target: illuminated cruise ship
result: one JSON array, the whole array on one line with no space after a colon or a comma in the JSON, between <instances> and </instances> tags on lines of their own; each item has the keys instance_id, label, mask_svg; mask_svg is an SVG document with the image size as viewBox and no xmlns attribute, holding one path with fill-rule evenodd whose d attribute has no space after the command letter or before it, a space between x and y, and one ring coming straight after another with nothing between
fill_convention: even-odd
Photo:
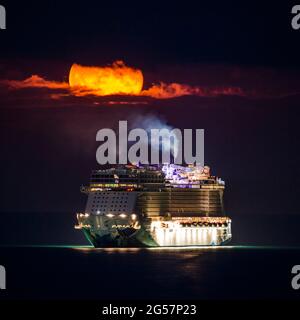
<instances>
[{"instance_id":1,"label":"illuminated cruise ship","mask_svg":"<svg viewBox=\"0 0 300 320\"><path fill-rule=\"evenodd\" d=\"M88 195L85 212L76 214L78 223L75 228L83 231L90 243L96 247L146 247L169 246L197 246L220 245L231 240L231 219L224 214L223 197L225 183L221 179L211 175L209 167L191 166L180 166L172 164L166 164L161 166L152 166L143 167L128 165L102 170L93 171L89 186L81 187L81 191Z\"/></svg>"}]
</instances>

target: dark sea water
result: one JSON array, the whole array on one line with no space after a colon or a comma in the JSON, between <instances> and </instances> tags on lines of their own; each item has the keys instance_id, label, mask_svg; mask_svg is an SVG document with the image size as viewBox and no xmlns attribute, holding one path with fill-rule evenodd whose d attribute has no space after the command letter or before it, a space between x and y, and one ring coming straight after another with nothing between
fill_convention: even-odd
<instances>
[{"instance_id":1,"label":"dark sea water","mask_svg":"<svg viewBox=\"0 0 300 320\"><path fill-rule=\"evenodd\" d=\"M147 249L95 249L90 247L74 246L28 246L24 247L0 247L0 263L6 267L7 275L7 290L0 293L2 299L103 299L107 300L112 299L196 299L266 299L281 298L296 299L300 298L300 292L291 288L291 269L293 265L300 264L300 248L251 246L231 246L215 248Z\"/></svg>"},{"instance_id":2,"label":"dark sea water","mask_svg":"<svg viewBox=\"0 0 300 320\"><path fill-rule=\"evenodd\" d=\"M291 286L292 275L291 270L294 265L300 265L300 238L299 233L300 217L291 215L234 216L232 226L233 238L229 246L213 248L186 248L176 249L172 248L134 249L95 249L90 247L82 232L74 229L75 219L74 214L0 214L6 226L0 232L0 265L5 266L7 274L7 290L0 290L0 299L104 299L108 300L123 299L139 299L143 300L156 299L271 299L275 298L300 299L300 290L293 290Z\"/></svg>"}]
</instances>

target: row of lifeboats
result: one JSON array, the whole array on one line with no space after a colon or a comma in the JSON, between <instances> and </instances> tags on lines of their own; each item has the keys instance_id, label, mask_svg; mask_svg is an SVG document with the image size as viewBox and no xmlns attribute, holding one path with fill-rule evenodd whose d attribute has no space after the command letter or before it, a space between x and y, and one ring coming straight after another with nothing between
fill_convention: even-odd
<instances>
[{"instance_id":1,"label":"row of lifeboats","mask_svg":"<svg viewBox=\"0 0 300 320\"><path fill-rule=\"evenodd\" d=\"M180 223L181 227L191 227L191 228L195 227L212 228L226 228L228 225L228 223L208 223L194 222L192 223Z\"/></svg>"}]
</instances>

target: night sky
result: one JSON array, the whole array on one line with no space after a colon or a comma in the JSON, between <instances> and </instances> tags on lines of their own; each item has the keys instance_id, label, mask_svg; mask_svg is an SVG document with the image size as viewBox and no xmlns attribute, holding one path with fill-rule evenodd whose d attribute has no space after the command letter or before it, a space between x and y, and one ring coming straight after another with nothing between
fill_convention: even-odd
<instances>
[{"instance_id":1,"label":"night sky","mask_svg":"<svg viewBox=\"0 0 300 320\"><path fill-rule=\"evenodd\" d=\"M226 1L193 4L185 1L180 5L173 2L141 2L130 5L125 1L117 2L86 1L81 3L54 1L1 1L7 11L7 30L0 30L0 80L23 80L34 74L55 81L67 81L70 67L74 62L99 67L122 59L127 65L143 70L145 86L161 81L183 83L191 86L212 87L240 87L247 95L185 96L169 99L132 98L135 104L105 104L112 98L72 97L51 100L52 91L46 88L10 89L0 84L1 197L0 214L9 221L9 215L19 215L31 217L35 213L45 216L45 225L49 214L60 214L71 229L56 230L65 234L67 241L75 239L73 228L75 220L68 221L70 214L84 209L86 198L79 191L80 185L88 183L91 170L98 168L95 157L97 144L95 140L96 132L102 128L116 128L119 120L128 120L132 125L139 119L155 118L171 127L205 129L205 160L214 173L226 181L226 210L228 214L243 217L265 215L299 215L299 130L300 72L300 30L296 31L291 28L291 5L286 1L265 3ZM28 223L25 228L26 237L39 226ZM55 232L42 225L45 239ZM112 97L114 101L132 101L127 97Z\"/></svg>"}]
</instances>

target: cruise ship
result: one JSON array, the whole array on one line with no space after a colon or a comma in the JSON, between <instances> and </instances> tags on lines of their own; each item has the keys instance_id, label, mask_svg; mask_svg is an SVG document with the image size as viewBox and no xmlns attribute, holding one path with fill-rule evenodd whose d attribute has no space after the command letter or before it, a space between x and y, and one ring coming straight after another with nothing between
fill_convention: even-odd
<instances>
[{"instance_id":1,"label":"cruise ship","mask_svg":"<svg viewBox=\"0 0 300 320\"><path fill-rule=\"evenodd\" d=\"M81 186L81 191L87 195L87 201L85 212L77 213L77 224L74 228L82 230L90 243L95 247L157 247L162 246L166 247L191 246L219 246L231 240L231 219L224 213L223 196L225 184L220 178L211 175L209 167L195 165L181 166L173 164L165 164L158 166L138 166L130 165L118 166L106 169L93 171L91 177L89 186Z\"/></svg>"}]
</instances>

